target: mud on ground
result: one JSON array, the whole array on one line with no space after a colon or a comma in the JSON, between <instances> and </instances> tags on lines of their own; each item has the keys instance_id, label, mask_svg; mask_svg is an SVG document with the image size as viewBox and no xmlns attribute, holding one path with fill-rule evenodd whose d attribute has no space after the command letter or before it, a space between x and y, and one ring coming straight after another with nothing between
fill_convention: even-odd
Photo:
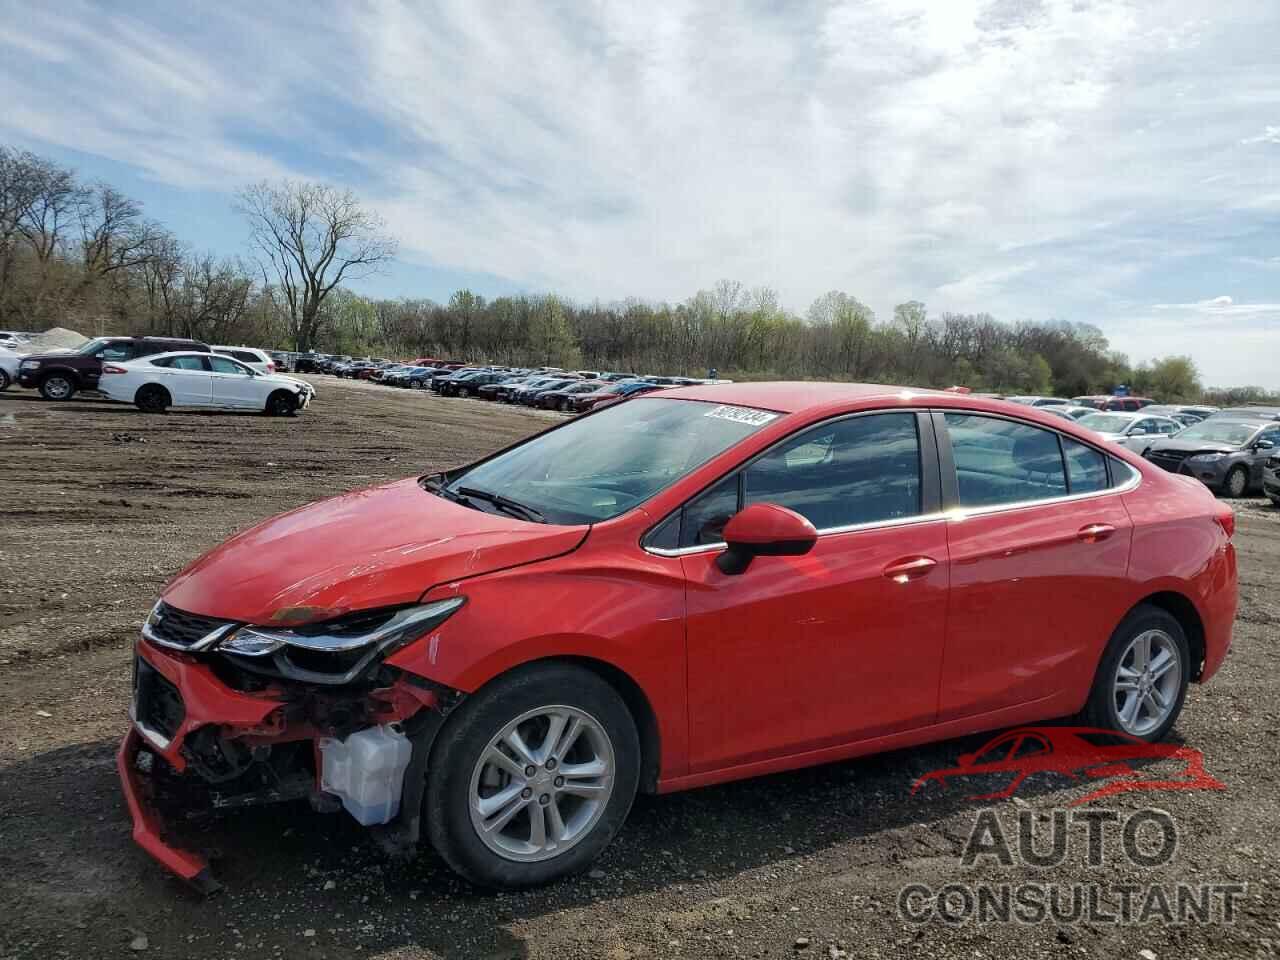
<instances>
[{"instance_id":1,"label":"mud on ground","mask_svg":"<svg viewBox=\"0 0 1280 960\"><path fill-rule=\"evenodd\" d=\"M114 772L114 750L126 723L131 642L163 582L207 547L266 516L343 490L456 465L548 425L551 415L316 377L320 397L302 417L284 421L249 415L174 413L158 418L89 398L49 405L27 391L0 392L0 957L588 957L1019 957L1053 955L1112 957L1254 957L1280 954L1280 511L1257 499L1237 504L1242 598L1233 651L1216 680L1192 691L1176 735L1205 754L1207 770L1228 785L1224 792L1129 794L1107 802L1121 812L1156 805L1173 814L1181 843L1172 864L1150 870L1119 864L1090 869L1078 844L1058 868L960 866L959 855L982 803L965 799L963 790L910 796L911 781L985 742L980 737L683 794L639 799L628 824L593 874L520 895L479 893L454 877L429 850L411 864L389 863L350 819L294 806L240 813L194 826L227 891L202 901L133 847ZM907 883L1171 883L1179 879L1249 885L1233 924L1085 923L911 925L899 917L896 894ZM1023 810L1059 809L1088 789L1061 779L1043 779L992 805L1007 825Z\"/></svg>"}]
</instances>

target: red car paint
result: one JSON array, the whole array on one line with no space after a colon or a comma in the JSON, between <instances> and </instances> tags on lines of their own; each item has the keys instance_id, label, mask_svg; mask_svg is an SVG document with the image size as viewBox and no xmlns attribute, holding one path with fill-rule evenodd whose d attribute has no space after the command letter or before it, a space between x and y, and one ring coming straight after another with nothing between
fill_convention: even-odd
<instances>
[{"instance_id":1,"label":"red car paint","mask_svg":"<svg viewBox=\"0 0 1280 960\"><path fill-rule=\"evenodd\" d=\"M824 534L805 556L760 557L743 576L728 576L717 567L715 551L665 557L641 547L643 535L692 496L785 436L830 417L868 410L960 410L1009 416L1097 446L1089 430L1034 409L973 396L851 384L749 383L664 390L660 402L679 400L759 408L783 414L623 515L590 526L550 526L479 512L432 495L411 479L344 495L270 519L205 555L176 577L161 595L165 603L191 613L263 625L297 615L321 620L341 612L465 595L467 603L437 629L393 652L386 664L465 694L513 668L543 658L581 658L600 664L637 693L641 711L651 717L657 755L651 788L665 792L825 762L1073 713L1082 707L1107 639L1128 610L1156 593L1179 600L1203 626L1204 662L1197 680L1208 680L1227 653L1236 600L1235 555L1217 501L1198 484L1187 483L1117 446L1104 448L1140 475L1132 488L971 516L959 508L902 524ZM208 671L142 642L139 651L200 704L198 720L231 725L261 723L273 704L245 701ZM134 809L135 826L154 853L153 831Z\"/></svg>"}]
</instances>

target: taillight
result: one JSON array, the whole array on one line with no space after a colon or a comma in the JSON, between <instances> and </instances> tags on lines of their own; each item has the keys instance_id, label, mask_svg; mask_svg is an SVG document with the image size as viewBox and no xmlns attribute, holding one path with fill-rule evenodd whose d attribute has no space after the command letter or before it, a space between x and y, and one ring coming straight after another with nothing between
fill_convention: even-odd
<instances>
[{"instance_id":1,"label":"taillight","mask_svg":"<svg viewBox=\"0 0 1280 960\"><path fill-rule=\"evenodd\" d=\"M102 367L103 374L124 374L129 372L125 367L107 364Z\"/></svg>"},{"instance_id":2,"label":"taillight","mask_svg":"<svg viewBox=\"0 0 1280 960\"><path fill-rule=\"evenodd\" d=\"M276 369L274 362L269 361L266 363L267 373L274 373Z\"/></svg>"},{"instance_id":3,"label":"taillight","mask_svg":"<svg viewBox=\"0 0 1280 960\"><path fill-rule=\"evenodd\" d=\"M1229 540L1233 537L1235 529L1235 514L1229 507L1225 507L1215 516L1215 520L1222 529Z\"/></svg>"}]
</instances>

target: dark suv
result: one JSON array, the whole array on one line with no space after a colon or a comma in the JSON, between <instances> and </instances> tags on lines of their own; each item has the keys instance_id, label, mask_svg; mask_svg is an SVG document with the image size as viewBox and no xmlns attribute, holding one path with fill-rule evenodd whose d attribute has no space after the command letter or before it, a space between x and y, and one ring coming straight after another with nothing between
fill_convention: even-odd
<instances>
[{"instance_id":1,"label":"dark suv","mask_svg":"<svg viewBox=\"0 0 1280 960\"><path fill-rule=\"evenodd\" d=\"M89 341L74 351L30 355L22 358L19 368L19 386L39 389L42 396L49 400L69 400L78 390L96 390L104 362L120 363L146 356L173 351L212 352L207 344L189 339L153 337L101 337Z\"/></svg>"}]
</instances>

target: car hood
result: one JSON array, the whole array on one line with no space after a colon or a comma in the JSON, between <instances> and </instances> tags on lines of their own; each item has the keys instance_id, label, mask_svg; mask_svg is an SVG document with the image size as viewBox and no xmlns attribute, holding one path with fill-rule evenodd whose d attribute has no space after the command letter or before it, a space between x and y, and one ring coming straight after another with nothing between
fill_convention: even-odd
<instances>
[{"instance_id":1,"label":"car hood","mask_svg":"<svg viewBox=\"0 0 1280 960\"><path fill-rule=\"evenodd\" d=\"M1229 443L1205 440L1180 440L1175 438L1158 441L1152 445L1151 449L1156 450L1178 452L1192 452L1196 451L1209 452L1221 452L1225 453L1238 451L1239 447Z\"/></svg>"},{"instance_id":2,"label":"car hood","mask_svg":"<svg viewBox=\"0 0 1280 960\"><path fill-rule=\"evenodd\" d=\"M330 618L351 611L414 602L433 586L566 554L582 543L590 527L538 524L464 507L423 490L412 478L323 500L270 519L215 547L176 576L161 594L164 602L184 611L210 617L254 623L299 623ZM296 608L315 608L309 614Z\"/></svg>"},{"instance_id":3,"label":"car hood","mask_svg":"<svg viewBox=\"0 0 1280 960\"><path fill-rule=\"evenodd\" d=\"M44 362L45 361L51 361L64 360L69 356L75 355L73 350L68 349L64 350L55 350L36 353L20 354L21 360L25 361L32 360Z\"/></svg>"}]
</instances>

